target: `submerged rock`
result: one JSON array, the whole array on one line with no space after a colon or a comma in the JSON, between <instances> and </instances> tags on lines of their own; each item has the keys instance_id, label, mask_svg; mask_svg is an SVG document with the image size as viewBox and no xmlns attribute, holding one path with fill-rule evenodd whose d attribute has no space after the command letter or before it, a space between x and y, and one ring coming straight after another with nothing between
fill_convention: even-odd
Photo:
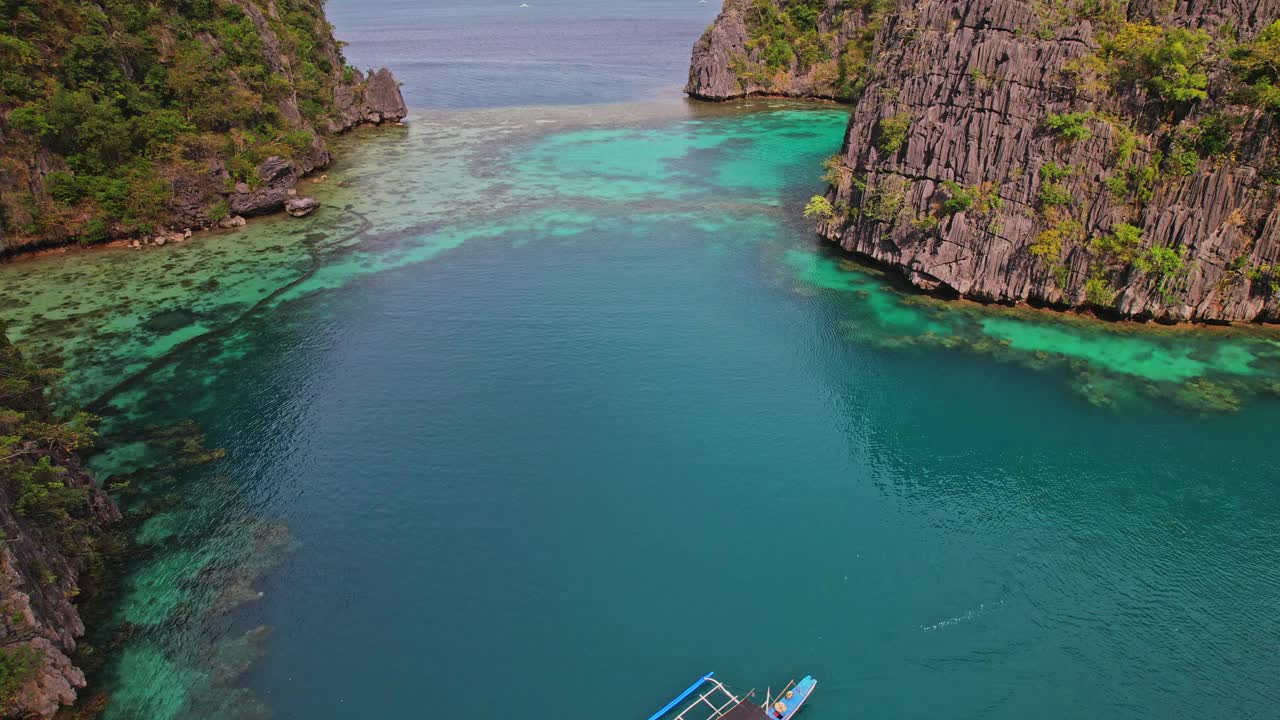
<instances>
[{"instance_id":1,"label":"submerged rock","mask_svg":"<svg viewBox=\"0 0 1280 720\"><path fill-rule=\"evenodd\" d=\"M147 319L141 326L149 331L159 333L167 333L192 325L196 320L196 315L191 310L184 308L177 308L156 313Z\"/></svg>"},{"instance_id":2,"label":"submerged rock","mask_svg":"<svg viewBox=\"0 0 1280 720\"><path fill-rule=\"evenodd\" d=\"M294 217L303 217L312 213L321 206L318 200L308 197L292 197L286 203L285 207L287 212Z\"/></svg>"}]
</instances>

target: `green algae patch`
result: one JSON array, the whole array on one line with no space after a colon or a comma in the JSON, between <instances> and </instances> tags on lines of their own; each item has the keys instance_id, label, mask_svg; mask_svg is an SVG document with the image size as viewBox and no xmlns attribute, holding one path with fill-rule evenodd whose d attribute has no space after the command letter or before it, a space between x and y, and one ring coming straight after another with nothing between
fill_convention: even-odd
<instances>
[{"instance_id":1,"label":"green algae patch","mask_svg":"<svg viewBox=\"0 0 1280 720\"><path fill-rule=\"evenodd\" d=\"M1114 334L1100 329L1092 333L1001 318L989 318L981 322L982 330L991 336L1007 341L1013 349L1029 352L1044 352L1085 361L1091 364L1114 372L1141 377L1158 382L1183 382L1212 372L1239 375L1252 375L1256 372L1251 366L1255 356L1248 349L1223 338L1222 344L1210 351L1211 357L1204 359L1196 356L1200 351L1193 338L1177 339Z\"/></svg>"},{"instance_id":2,"label":"green algae patch","mask_svg":"<svg viewBox=\"0 0 1280 720\"><path fill-rule=\"evenodd\" d=\"M515 148L509 162L516 187L528 187L533 194L587 198L603 202L651 201L658 199L677 201L695 198L749 195L756 203L777 204L798 178L814 174L813 163L831 152L832 137L838 137L847 122L847 114L839 111L781 110L739 117L670 124L652 128L621 130L585 130L554 135L524 148Z\"/></svg>"},{"instance_id":3,"label":"green algae patch","mask_svg":"<svg viewBox=\"0 0 1280 720\"><path fill-rule=\"evenodd\" d=\"M802 286L806 286L849 293L858 301L851 306L861 321L873 323L886 331L908 336L922 336L932 334L951 334L953 327L936 319L926 312L905 302L902 295L886 288L883 278L864 272L824 254L797 250L787 250L782 259L796 274ZM850 318L845 327L859 327L863 325Z\"/></svg>"},{"instance_id":4,"label":"green algae patch","mask_svg":"<svg viewBox=\"0 0 1280 720\"><path fill-rule=\"evenodd\" d=\"M190 602L193 598L191 591L184 588L189 580L216 559L217 555L207 552L180 551L166 554L158 561L149 563L130 575L126 592L120 606L122 618L132 624L144 626L156 626L167 621L178 607Z\"/></svg>"},{"instance_id":5,"label":"green algae patch","mask_svg":"<svg viewBox=\"0 0 1280 720\"><path fill-rule=\"evenodd\" d=\"M185 668L167 658L161 649L153 646L129 647L122 652L115 673L125 681L114 684L111 700L105 718L148 718L154 720L170 720L181 717L188 704L190 689L206 680L206 675Z\"/></svg>"},{"instance_id":6,"label":"green algae patch","mask_svg":"<svg viewBox=\"0 0 1280 720\"><path fill-rule=\"evenodd\" d=\"M820 161L834 152L830 137L842 133L848 121L848 114L838 111L780 111L753 116L740 122L739 134L728 157L716 166L716 185L739 194L745 193L779 203L789 190L810 183L816 187L821 173Z\"/></svg>"},{"instance_id":7,"label":"green algae patch","mask_svg":"<svg viewBox=\"0 0 1280 720\"><path fill-rule=\"evenodd\" d=\"M815 290L834 291L844 298L841 323L852 342L894 351L920 347L969 352L1036 370L1062 368L1071 372L1069 386L1093 405L1113 408L1152 398L1183 408L1205 413L1238 411L1251 395L1276 394L1280 370L1280 358L1272 332L1249 329L1175 330L1129 324L1119 325L1039 310L982 306L935 299L895 285L880 272L841 258L835 251L807 251L794 249L783 252L783 260L803 293Z\"/></svg>"},{"instance_id":8,"label":"green algae patch","mask_svg":"<svg viewBox=\"0 0 1280 720\"><path fill-rule=\"evenodd\" d=\"M134 535L134 541L139 545L156 545L181 534L187 520L182 513L171 512L156 515L149 518L144 522Z\"/></svg>"}]
</instances>

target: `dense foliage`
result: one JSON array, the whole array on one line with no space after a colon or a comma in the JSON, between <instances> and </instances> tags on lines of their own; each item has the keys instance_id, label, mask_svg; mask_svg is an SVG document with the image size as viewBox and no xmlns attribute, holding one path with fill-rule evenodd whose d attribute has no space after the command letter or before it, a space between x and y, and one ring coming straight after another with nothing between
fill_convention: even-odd
<instances>
[{"instance_id":1,"label":"dense foliage","mask_svg":"<svg viewBox=\"0 0 1280 720\"><path fill-rule=\"evenodd\" d=\"M60 371L40 368L26 359L0 335L0 482L11 501L11 510L17 516L30 519L62 542L64 551L77 555L82 523L87 517L88 487L67 482L67 470L59 460L91 445L96 437L91 416L81 412L62 418L54 411L49 395L60 375Z\"/></svg>"},{"instance_id":2,"label":"dense foliage","mask_svg":"<svg viewBox=\"0 0 1280 720\"><path fill-rule=\"evenodd\" d=\"M824 0L752 0L747 7L744 19L749 36L747 47L753 58L737 57L733 59L733 69L740 80L767 88L775 87L775 77L793 72L801 75L812 73L815 84L829 97L850 98L861 88L865 80L864 73L874 39L883 19L894 7L893 0L843 0L832 7ZM860 16L859 29L854 36L841 38L841 31L851 13Z\"/></svg>"},{"instance_id":3,"label":"dense foliage","mask_svg":"<svg viewBox=\"0 0 1280 720\"><path fill-rule=\"evenodd\" d=\"M319 123L332 103L333 85L345 73L318 0L275 0L276 16L251 4L255 0L176 0L146 3L129 0L70 2L63 0L0 0L0 119L4 145L0 174L10 181L1 184L0 222L5 235L75 237L89 243L115 234L149 232L162 215L171 193L169 176L215 156L226 158L229 171L239 179L251 179L250 169L268 155L290 156L312 144L311 128ZM38 178L23 180L42 150L53 154L55 171L47 177L43 194L28 191ZM264 22L280 43L280 49L265 47L258 21Z\"/></svg>"},{"instance_id":4,"label":"dense foliage","mask_svg":"<svg viewBox=\"0 0 1280 720\"><path fill-rule=\"evenodd\" d=\"M1156 96L1166 103L1181 104L1207 99L1208 76L1207 67L1211 38L1205 31L1180 28L1168 28L1150 23L1127 23L1103 44L1103 57L1109 64L1117 83L1142 83Z\"/></svg>"},{"instance_id":5,"label":"dense foliage","mask_svg":"<svg viewBox=\"0 0 1280 720\"><path fill-rule=\"evenodd\" d=\"M889 154L897 153L906 141L913 118L910 113L901 113L890 117L881 119L878 124L876 143L881 150Z\"/></svg>"},{"instance_id":6,"label":"dense foliage","mask_svg":"<svg viewBox=\"0 0 1280 720\"><path fill-rule=\"evenodd\" d=\"M760 51L762 62L771 71L788 68L797 61L806 67L831 57L830 40L820 36L818 24L819 17L826 4L825 0L794 0L782 7L768 0L755 0L748 11L747 22L752 38L749 47Z\"/></svg>"},{"instance_id":7,"label":"dense foliage","mask_svg":"<svg viewBox=\"0 0 1280 720\"><path fill-rule=\"evenodd\" d=\"M1273 112L1280 112L1280 20L1277 20L1261 32L1253 42L1241 45L1232 51L1231 56L1236 71L1247 87L1246 98L1261 107Z\"/></svg>"}]
</instances>

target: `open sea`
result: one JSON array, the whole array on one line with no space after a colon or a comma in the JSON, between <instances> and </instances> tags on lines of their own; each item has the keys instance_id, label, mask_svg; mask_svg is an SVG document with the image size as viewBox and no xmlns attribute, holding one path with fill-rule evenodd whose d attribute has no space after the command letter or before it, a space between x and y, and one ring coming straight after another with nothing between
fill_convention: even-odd
<instances>
[{"instance_id":1,"label":"open sea","mask_svg":"<svg viewBox=\"0 0 1280 720\"><path fill-rule=\"evenodd\" d=\"M703 105L681 97L690 48L719 7L690 0L330 1L327 9L354 65L393 67L414 110L407 127L360 130L337 140L328 182L307 187L325 206L307 219L273 218L165 248L87 252L0 265L0 303L12 334L34 357L66 368L72 397L103 414L103 448L92 461L107 482L130 480L122 496L136 543L120 604L86 641L112 659L94 680L111 695L108 720L420 718L642 720L707 671L742 689L771 687L810 673L820 682L801 719L1272 718L1280 714L1280 389L1280 335L1273 329L1161 329L928 299L818 243L799 211L822 186L821 161L839 150L847 117L841 106L774 101ZM220 456L196 463L165 430L190 419Z\"/></svg>"}]
</instances>

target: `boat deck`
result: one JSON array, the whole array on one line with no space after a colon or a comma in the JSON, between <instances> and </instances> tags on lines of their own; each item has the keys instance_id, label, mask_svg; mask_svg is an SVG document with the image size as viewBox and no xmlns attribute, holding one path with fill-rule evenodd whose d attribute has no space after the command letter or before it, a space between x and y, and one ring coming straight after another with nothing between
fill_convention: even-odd
<instances>
[{"instance_id":1,"label":"boat deck","mask_svg":"<svg viewBox=\"0 0 1280 720\"><path fill-rule=\"evenodd\" d=\"M713 672L700 679L655 714L648 720L792 720L817 684L811 676L806 676L798 682L792 679L776 696L766 692L764 708L756 704L759 700L752 700L756 690L740 692L731 689L713 677Z\"/></svg>"}]
</instances>

